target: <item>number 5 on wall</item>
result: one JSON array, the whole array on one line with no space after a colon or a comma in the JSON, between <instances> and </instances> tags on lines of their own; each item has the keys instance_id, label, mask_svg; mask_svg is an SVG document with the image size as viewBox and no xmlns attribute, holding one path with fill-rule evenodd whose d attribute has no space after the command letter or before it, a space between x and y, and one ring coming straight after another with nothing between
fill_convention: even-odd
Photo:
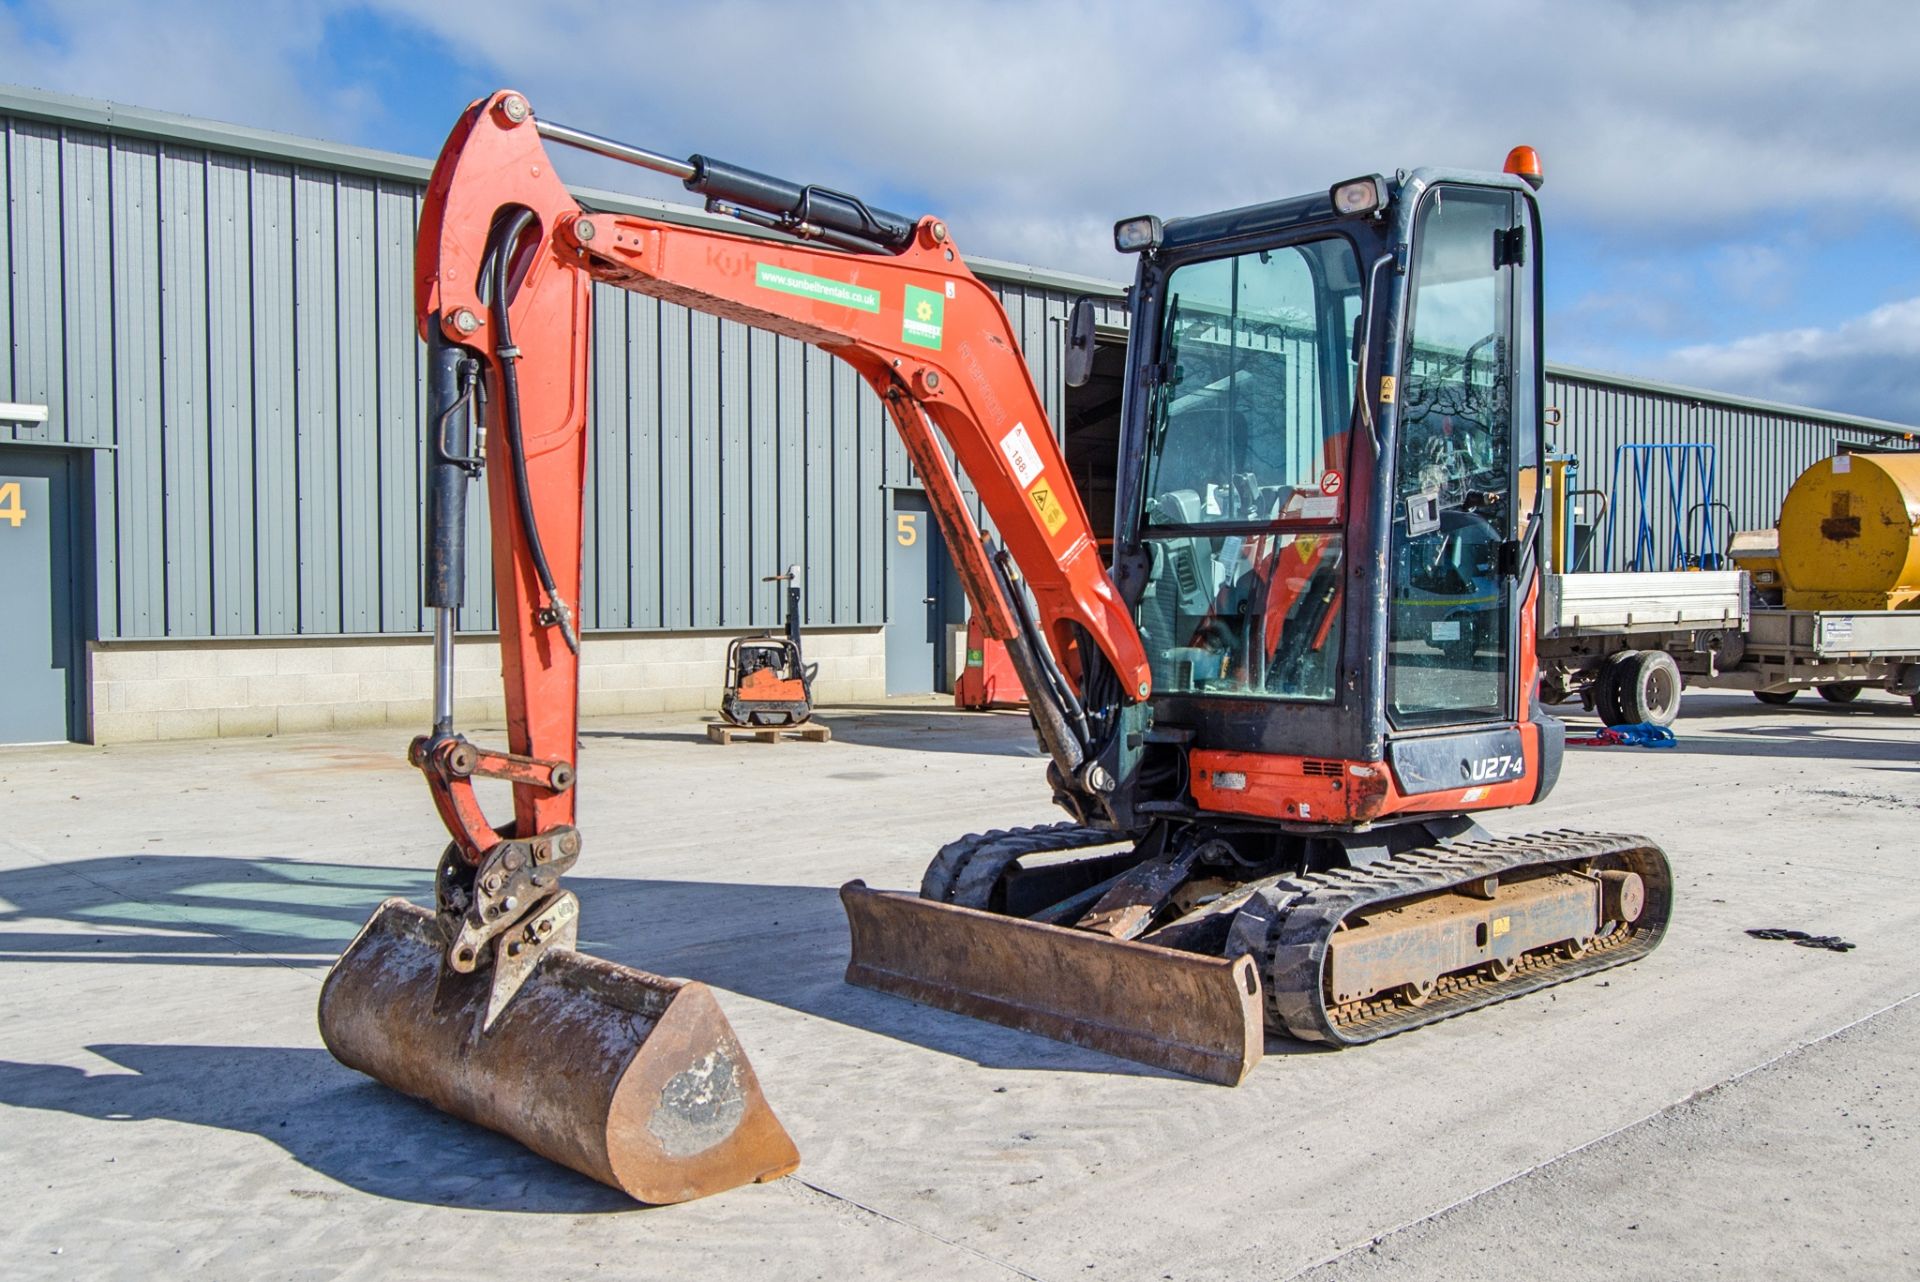
<instances>
[{"instance_id":1,"label":"number 5 on wall","mask_svg":"<svg viewBox=\"0 0 1920 1282\"><path fill-rule=\"evenodd\" d=\"M896 542L903 547L910 547L916 545L918 538L918 529L914 514L899 512L896 516Z\"/></svg>"},{"instance_id":2,"label":"number 5 on wall","mask_svg":"<svg viewBox=\"0 0 1920 1282\"><path fill-rule=\"evenodd\" d=\"M18 528L28 515L21 502L21 484L17 482L0 483L0 520L7 520L13 528Z\"/></svg>"}]
</instances>

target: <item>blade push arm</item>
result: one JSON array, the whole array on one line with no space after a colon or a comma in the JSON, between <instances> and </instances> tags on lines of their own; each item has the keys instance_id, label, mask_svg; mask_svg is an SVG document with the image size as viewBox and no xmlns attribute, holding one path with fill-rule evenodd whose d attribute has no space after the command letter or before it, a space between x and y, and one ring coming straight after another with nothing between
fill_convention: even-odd
<instances>
[{"instance_id":1,"label":"blade push arm","mask_svg":"<svg viewBox=\"0 0 1920 1282\"><path fill-rule=\"evenodd\" d=\"M1099 557L1094 536L1003 308L965 265L943 224L931 217L910 222L842 194L801 187L698 156L685 163L534 119L520 95L504 92L471 106L444 148L422 213L415 301L423 339L475 363L485 387L486 452L511 750L500 759L571 766L577 725L578 664L571 621L579 590L592 285L595 280L803 340L847 361L881 398L922 478L970 599L988 634L1012 642L1030 690L1061 692L1035 701L1041 733L1069 793L1089 788L1088 710L1078 702L1096 672L1112 677L1099 690L1114 702L1148 695L1149 669L1137 632ZM669 224L648 218L582 211L554 175L541 135L674 174L724 212L857 253ZM480 820L466 778L433 763L454 752L450 723L419 747L443 813L470 863L502 836ZM526 838L573 820L571 791L516 778L514 835ZM1038 611L1029 619L1011 573L974 524L939 437L971 478ZM444 563L434 539L455 542L456 521L430 512L430 566ZM458 605L430 592L430 606Z\"/></svg>"}]
</instances>

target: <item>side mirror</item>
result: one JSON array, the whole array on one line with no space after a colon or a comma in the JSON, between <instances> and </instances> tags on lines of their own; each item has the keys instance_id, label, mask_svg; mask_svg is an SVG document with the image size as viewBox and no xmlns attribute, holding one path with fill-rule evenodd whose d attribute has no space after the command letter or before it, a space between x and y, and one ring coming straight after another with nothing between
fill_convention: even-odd
<instances>
[{"instance_id":1,"label":"side mirror","mask_svg":"<svg viewBox=\"0 0 1920 1282\"><path fill-rule=\"evenodd\" d=\"M1068 322L1064 360L1064 373L1066 385L1074 388L1084 387L1091 379L1095 354L1095 328L1096 322L1093 299L1082 296L1073 303Z\"/></svg>"}]
</instances>

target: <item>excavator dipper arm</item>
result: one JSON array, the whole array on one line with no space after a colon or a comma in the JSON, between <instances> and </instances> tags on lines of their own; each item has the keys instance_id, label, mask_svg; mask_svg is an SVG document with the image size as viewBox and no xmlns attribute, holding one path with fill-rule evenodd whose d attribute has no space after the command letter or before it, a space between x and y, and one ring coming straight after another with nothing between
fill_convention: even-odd
<instances>
[{"instance_id":1,"label":"excavator dipper arm","mask_svg":"<svg viewBox=\"0 0 1920 1282\"><path fill-rule=\"evenodd\" d=\"M415 296L422 335L442 363L476 362L490 395L486 444L511 757L561 765L569 786L578 709L574 615L578 601L593 282L605 283L806 341L846 361L881 398L922 479L966 590L989 635L1010 642L1028 689L1041 692L1036 720L1065 792L1097 812L1097 791L1085 777L1097 738L1084 702L1090 689L1104 705L1146 698L1151 682L1143 644L1109 576L1007 316L993 293L967 269L943 222L878 213L842 194L798 188L803 212L783 220L734 202L780 200L792 186L700 156L684 163L533 118L520 95L505 91L471 107L440 157L423 212ZM867 251L857 253L581 209L555 176L542 136L672 173L742 218ZM476 865L507 835L481 820L463 763L476 751L441 724L414 749L464 859ZM434 440L439 477L430 485L428 605L444 611L458 605L462 513L439 497L457 488L461 454L443 430ZM528 839L572 822L571 790L516 776L513 837ZM1031 621L1011 570L974 523L941 437L974 486L1038 610Z\"/></svg>"}]
</instances>

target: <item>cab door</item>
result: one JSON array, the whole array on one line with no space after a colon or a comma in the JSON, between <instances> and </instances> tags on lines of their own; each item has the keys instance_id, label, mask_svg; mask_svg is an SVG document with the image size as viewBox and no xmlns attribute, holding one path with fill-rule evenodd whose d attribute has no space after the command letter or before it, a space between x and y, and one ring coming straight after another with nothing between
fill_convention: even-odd
<instances>
[{"instance_id":1,"label":"cab door","mask_svg":"<svg viewBox=\"0 0 1920 1282\"><path fill-rule=\"evenodd\" d=\"M1538 420L1532 313L1531 222L1520 196L1510 190L1441 183L1426 191L1415 217L1405 345L1401 353L1396 456L1393 460L1387 713L1396 730L1513 721L1518 706L1517 599L1521 576L1532 571L1521 550L1536 486L1521 483L1521 472L1536 466Z\"/></svg>"}]
</instances>

